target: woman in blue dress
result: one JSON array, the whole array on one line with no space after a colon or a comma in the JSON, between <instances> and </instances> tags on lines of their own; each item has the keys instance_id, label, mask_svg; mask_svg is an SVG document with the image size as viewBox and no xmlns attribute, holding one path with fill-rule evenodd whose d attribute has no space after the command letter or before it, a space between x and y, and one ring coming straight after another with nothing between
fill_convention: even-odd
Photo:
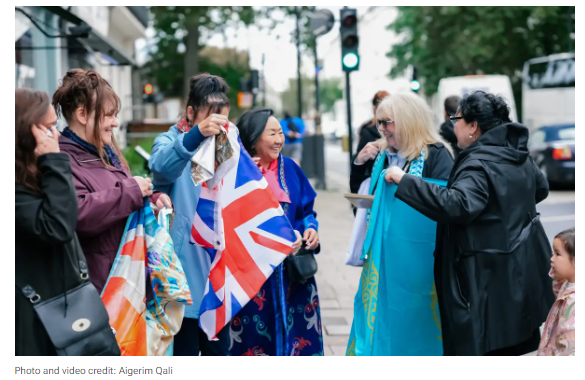
<instances>
[{"instance_id":1,"label":"woman in blue dress","mask_svg":"<svg viewBox=\"0 0 585 380\"><path fill-rule=\"evenodd\" d=\"M397 167L424 180L445 186L453 166L452 150L441 138L433 121L431 111L425 101L412 93L397 93L383 100L379 105L376 112L377 126L383 138L379 141L367 144L357 156L352 165L351 182L361 184L367 172L372 173L368 193L376 196L367 222L366 238L362 250L363 269L354 303L354 317L346 354L350 356L442 356L442 336L433 271L436 228L437 224L395 197L397 186L386 183L383 174L386 168Z\"/></svg>"},{"instance_id":2,"label":"woman in blue dress","mask_svg":"<svg viewBox=\"0 0 585 380\"><path fill-rule=\"evenodd\" d=\"M261 355L280 356L323 356L323 342L318 293L315 278L311 277L303 283L291 281L285 269L286 261L279 265L257 294L232 320L229 327L230 343L230 356L257 356ZM259 166L273 192L281 204L293 228L302 235L305 249L319 251L318 224L313 206L316 194L300 167L292 160L280 154L285 140L282 128L270 109L255 109L244 114L237 123L243 146Z\"/></svg>"}]
</instances>

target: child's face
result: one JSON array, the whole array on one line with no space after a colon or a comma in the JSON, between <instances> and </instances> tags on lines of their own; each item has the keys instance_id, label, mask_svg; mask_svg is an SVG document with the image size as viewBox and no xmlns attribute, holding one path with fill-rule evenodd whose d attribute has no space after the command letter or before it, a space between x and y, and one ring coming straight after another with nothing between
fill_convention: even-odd
<instances>
[{"instance_id":1,"label":"child's face","mask_svg":"<svg viewBox=\"0 0 585 380\"><path fill-rule=\"evenodd\" d=\"M569 279L574 278L575 272L575 266L574 259L572 259L566 251L562 240L558 238L553 241L553 254L551 258L551 267L553 270L556 278L561 279Z\"/></svg>"}]
</instances>

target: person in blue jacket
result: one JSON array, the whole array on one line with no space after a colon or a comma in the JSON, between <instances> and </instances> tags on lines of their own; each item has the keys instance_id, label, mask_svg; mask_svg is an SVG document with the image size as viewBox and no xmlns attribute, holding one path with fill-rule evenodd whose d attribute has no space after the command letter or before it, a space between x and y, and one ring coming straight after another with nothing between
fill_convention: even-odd
<instances>
[{"instance_id":1,"label":"person in blue jacket","mask_svg":"<svg viewBox=\"0 0 585 380\"><path fill-rule=\"evenodd\" d=\"M284 119L279 122L281 126L285 137L285 142L281 153L286 157L290 158L298 165L300 165L302 154L302 139L305 129L305 125L301 117L292 117L288 112L284 112Z\"/></svg>"},{"instance_id":2,"label":"person in blue jacket","mask_svg":"<svg viewBox=\"0 0 585 380\"><path fill-rule=\"evenodd\" d=\"M196 186L190 176L191 160L200 144L206 137L219 134L221 127L227 125L230 105L227 95L229 87L223 78L205 73L191 78L189 95L186 105L186 117L170 128L168 132L160 134L154 141L149 166L153 174L154 188L170 195L176 215L170 232L175 250L183 266L193 299L193 306L186 306L185 315L180 331L174 338L174 355L179 356L222 356L228 355L229 343L228 328L224 328L217 336L218 341L209 341L205 333L199 328L199 311L211 265L208 253L202 248L190 243L190 232L202 186Z\"/></svg>"}]
</instances>

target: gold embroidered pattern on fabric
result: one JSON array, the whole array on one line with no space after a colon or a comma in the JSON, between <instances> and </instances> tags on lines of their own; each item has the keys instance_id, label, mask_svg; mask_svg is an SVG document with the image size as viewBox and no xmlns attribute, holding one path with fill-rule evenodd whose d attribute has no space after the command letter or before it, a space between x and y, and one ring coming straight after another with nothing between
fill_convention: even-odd
<instances>
[{"instance_id":1,"label":"gold embroidered pattern on fabric","mask_svg":"<svg viewBox=\"0 0 585 380\"><path fill-rule=\"evenodd\" d=\"M367 259L364 264L361 276L360 286L362 295L362 300L365 310L368 327L372 330L374 329L375 316L376 310L378 291L379 274L377 269L371 260Z\"/></svg>"},{"instance_id":2,"label":"gold embroidered pattern on fabric","mask_svg":"<svg viewBox=\"0 0 585 380\"><path fill-rule=\"evenodd\" d=\"M355 346L356 344L356 338L354 337L350 345L347 350L346 355L347 356L356 356Z\"/></svg>"}]
</instances>

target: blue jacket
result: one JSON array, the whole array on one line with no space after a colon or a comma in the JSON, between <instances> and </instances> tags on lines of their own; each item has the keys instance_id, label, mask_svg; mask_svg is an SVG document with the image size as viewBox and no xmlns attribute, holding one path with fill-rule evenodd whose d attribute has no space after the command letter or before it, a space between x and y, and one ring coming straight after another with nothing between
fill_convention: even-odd
<instances>
[{"instance_id":1,"label":"blue jacket","mask_svg":"<svg viewBox=\"0 0 585 380\"><path fill-rule=\"evenodd\" d=\"M183 144L183 140L186 134L181 134L176 126L172 126L167 133L160 134L154 141L152 152L149 162L149 167L153 174L153 183L155 189L168 194L172 201L176 215L170 233L174 244L174 248L181 262L186 275L194 305L186 307L185 317L198 319L200 307L211 265L208 253L202 248L190 243L190 232L201 190L201 186L195 186L190 175L190 161L196 150L188 151Z\"/></svg>"},{"instance_id":2,"label":"blue jacket","mask_svg":"<svg viewBox=\"0 0 585 380\"><path fill-rule=\"evenodd\" d=\"M285 137L285 144L302 144L302 138L297 139L294 141L289 141L289 137L287 135L290 130L288 126L291 119L297 130L297 132L304 136L305 126L303 120L299 117L295 117L293 118L287 118L280 121L281 126L283 130Z\"/></svg>"}]
</instances>

